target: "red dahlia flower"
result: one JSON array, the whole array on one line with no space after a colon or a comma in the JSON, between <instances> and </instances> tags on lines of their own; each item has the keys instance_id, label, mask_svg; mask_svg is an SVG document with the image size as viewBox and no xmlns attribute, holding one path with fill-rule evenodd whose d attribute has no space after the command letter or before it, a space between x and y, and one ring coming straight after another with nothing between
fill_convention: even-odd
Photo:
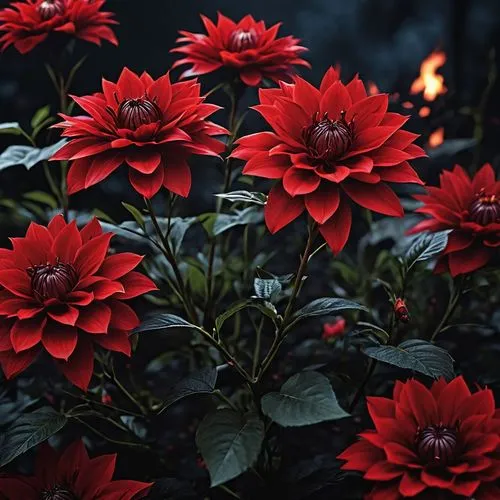
<instances>
[{"instance_id":1,"label":"red dahlia flower","mask_svg":"<svg viewBox=\"0 0 500 500\"><path fill-rule=\"evenodd\" d=\"M438 231L451 229L446 247L436 267L436 272L450 271L453 276L471 272L485 266L494 256L499 254L500 240L500 181L495 181L495 174L490 164L485 164L475 175L472 180L464 169L458 165L451 171L442 172L440 178L440 188L427 186L427 194L414 196L425 204L415 211L426 214L432 218L424 220L410 230L410 234L426 231Z\"/></svg>"},{"instance_id":2,"label":"red dahlia flower","mask_svg":"<svg viewBox=\"0 0 500 500\"><path fill-rule=\"evenodd\" d=\"M250 14L246 16L237 23L219 13L217 27L209 18L200 15L207 31L207 35L180 31L181 36L176 42L187 44L170 50L186 56L177 62L172 67L188 64L193 65L180 76L182 78L200 75L212 72L222 67L227 67L238 73L240 78L246 85L253 86L259 85L264 77L277 82L281 80L288 80L294 72L294 65L300 65L310 67L309 63L298 56L308 49L298 45L300 40L291 36L276 38L281 22L267 29L263 21L256 22Z\"/></svg>"},{"instance_id":3,"label":"red dahlia flower","mask_svg":"<svg viewBox=\"0 0 500 500\"><path fill-rule=\"evenodd\" d=\"M12 44L23 55L45 40L51 32L64 33L100 46L103 39L117 46L118 42L110 26L118 24L112 17L113 13L100 11L106 0L28 0L12 3L10 8L3 9L0 13L0 31L6 31L0 39L3 51Z\"/></svg>"},{"instance_id":4,"label":"red dahlia flower","mask_svg":"<svg viewBox=\"0 0 500 500\"><path fill-rule=\"evenodd\" d=\"M129 252L107 256L112 233L104 234L96 218L79 231L74 221L67 225L62 216L56 216L47 227L32 223L24 238L11 238L13 250L0 249L0 365L7 378L13 377L28 367L40 352L45 351L54 359L62 372L75 385L86 391L93 371L94 343L108 350L121 352L129 356L131 351L128 333L140 323L136 315L124 301L157 289L149 278L133 270L142 260L141 256Z\"/></svg>"},{"instance_id":5,"label":"red dahlia flower","mask_svg":"<svg viewBox=\"0 0 500 500\"><path fill-rule=\"evenodd\" d=\"M143 482L128 480L112 480L115 467L116 455L105 455L90 459L82 441L78 440L59 453L46 443L42 444L36 458L34 476L0 476L0 500L90 500L134 500L145 497L151 485Z\"/></svg>"},{"instance_id":6,"label":"red dahlia flower","mask_svg":"<svg viewBox=\"0 0 500 500\"><path fill-rule=\"evenodd\" d=\"M403 210L398 198L386 182L407 183L423 183L407 161L424 155L424 151L413 143L418 135L400 129L409 117L387 112L388 96L383 94L368 97L362 82L357 76L346 86L342 83L336 70L330 68L324 77L319 90L298 76L292 84L280 83L280 89L260 89L260 105L254 107L273 128L273 132L262 132L243 137L237 141L238 146L231 156L248 161L242 173L273 179L281 179L270 191L265 210L265 220L270 231L274 233L298 217L305 209L316 222L324 238L335 253L340 252L348 240L351 224L350 200L368 209L388 215L403 216Z\"/></svg>"},{"instance_id":7,"label":"red dahlia flower","mask_svg":"<svg viewBox=\"0 0 500 500\"><path fill-rule=\"evenodd\" d=\"M393 400L380 397L368 397L368 409L376 430L361 432L359 441L352 445L337 458L347 460L342 469L364 472L364 478L377 483L374 489L366 498L372 500L399 500L407 497L433 499L448 498L448 494L459 495L468 498L473 497L477 500L491 500L500 498L489 493L500 493L495 484L500 475L500 410L496 410L492 390L484 389L472 394L461 376L448 383L441 379L433 384L430 390L416 380L410 380L406 383L396 382Z\"/></svg>"},{"instance_id":8,"label":"red dahlia flower","mask_svg":"<svg viewBox=\"0 0 500 500\"><path fill-rule=\"evenodd\" d=\"M116 84L102 79L103 93L97 93L90 96L71 98L91 116L71 116L61 115L65 121L55 126L64 129L62 135L72 139L53 156L52 160L74 160L70 169L67 181L69 194L85 189L103 180L125 162L129 167L129 179L136 191L147 198L153 197L162 186L179 195L186 197L189 193L191 185L191 174L187 159L193 154L215 156L225 150L224 144L210 136L228 133L226 129L205 119L220 107L203 102L205 98L200 96L200 85L195 81L171 83L168 73L155 81L147 72L139 76L125 68Z\"/></svg>"}]
</instances>

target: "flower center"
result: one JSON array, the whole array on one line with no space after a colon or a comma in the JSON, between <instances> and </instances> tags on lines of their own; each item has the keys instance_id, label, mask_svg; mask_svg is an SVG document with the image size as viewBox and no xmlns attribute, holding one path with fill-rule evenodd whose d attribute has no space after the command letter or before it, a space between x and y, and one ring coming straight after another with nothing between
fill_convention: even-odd
<instances>
[{"instance_id":1,"label":"flower center","mask_svg":"<svg viewBox=\"0 0 500 500\"><path fill-rule=\"evenodd\" d=\"M246 30L239 29L232 33L229 42L229 50L233 52L241 52L248 49L255 48L258 38L256 31L254 29Z\"/></svg>"},{"instance_id":2,"label":"flower center","mask_svg":"<svg viewBox=\"0 0 500 500\"><path fill-rule=\"evenodd\" d=\"M77 496L72 492L64 487L59 486L55 486L49 490L43 490L41 493L40 500L79 500Z\"/></svg>"},{"instance_id":3,"label":"flower center","mask_svg":"<svg viewBox=\"0 0 500 500\"><path fill-rule=\"evenodd\" d=\"M56 15L60 15L64 13L65 7L64 0L44 0L38 7L38 11L42 20L46 21L52 18Z\"/></svg>"},{"instance_id":4,"label":"flower center","mask_svg":"<svg viewBox=\"0 0 500 500\"><path fill-rule=\"evenodd\" d=\"M318 112L313 116L313 124L303 130L303 138L309 152L310 157L327 163L332 162L341 157L349 150L353 141L353 126L352 122L348 123L345 119L345 111L342 111L340 119L334 121L328 118L328 113L324 114L321 120L318 119Z\"/></svg>"},{"instance_id":5,"label":"flower center","mask_svg":"<svg viewBox=\"0 0 500 500\"><path fill-rule=\"evenodd\" d=\"M117 123L118 127L131 130L135 130L142 125L153 123L161 120L162 116L161 110L155 102L145 96L137 99L126 99L120 103L117 115Z\"/></svg>"},{"instance_id":6,"label":"flower center","mask_svg":"<svg viewBox=\"0 0 500 500\"><path fill-rule=\"evenodd\" d=\"M26 270L31 279L31 286L35 297L41 301L48 299L64 299L67 295L74 287L78 280L78 276L75 270L71 264L66 264L58 262L54 265L50 264L34 266Z\"/></svg>"},{"instance_id":7,"label":"flower center","mask_svg":"<svg viewBox=\"0 0 500 500\"><path fill-rule=\"evenodd\" d=\"M457 446L457 429L441 425L432 425L418 432L416 437L417 451L420 458L427 464L444 466L450 464L454 459Z\"/></svg>"},{"instance_id":8,"label":"flower center","mask_svg":"<svg viewBox=\"0 0 500 500\"><path fill-rule=\"evenodd\" d=\"M469 209L470 219L480 225L485 226L491 223L500 222L500 199L494 194L490 195L486 195L484 191L481 191L475 201L471 205Z\"/></svg>"}]
</instances>

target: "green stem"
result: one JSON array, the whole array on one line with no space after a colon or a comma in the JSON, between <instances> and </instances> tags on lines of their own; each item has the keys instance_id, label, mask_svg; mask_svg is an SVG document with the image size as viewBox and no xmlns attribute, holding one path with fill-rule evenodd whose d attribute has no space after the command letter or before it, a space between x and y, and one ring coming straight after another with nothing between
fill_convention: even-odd
<instances>
[{"instance_id":1,"label":"green stem","mask_svg":"<svg viewBox=\"0 0 500 500\"><path fill-rule=\"evenodd\" d=\"M262 362L256 377L256 381L260 381L262 377L269 367L277 353L286 336L286 329L290 320L295 304L297 297L302 286L302 282L306 272L309 259L313 251L313 246L319 229L315 223L310 223L308 238L300 263L294 283L291 295L288 301L283 317L283 319L276 333L275 338L268 353Z\"/></svg>"},{"instance_id":2,"label":"green stem","mask_svg":"<svg viewBox=\"0 0 500 500\"><path fill-rule=\"evenodd\" d=\"M214 306L214 265L218 238L214 236L210 239L206 285L207 295L204 312L204 318L203 323L206 328L210 328L212 322L215 314L213 310ZM233 88L230 94L231 106L229 118L229 129L231 133L227 146L227 156L224 162L224 168L225 174L222 192L227 193L231 187L232 164L232 160L229 156L236 138L236 125L237 111L239 100L236 92ZM216 214L221 213L223 198L216 197Z\"/></svg>"},{"instance_id":3,"label":"green stem","mask_svg":"<svg viewBox=\"0 0 500 500\"><path fill-rule=\"evenodd\" d=\"M357 390L349 406L348 411L351 414L356 407L364 393L364 391L372 376L374 372L378 362L374 359L370 358L369 364L366 372L364 377Z\"/></svg>"},{"instance_id":4,"label":"green stem","mask_svg":"<svg viewBox=\"0 0 500 500\"><path fill-rule=\"evenodd\" d=\"M183 278L174 255L167 238L164 235L159 224L151 202L149 199L145 198L145 202L156 232L161 242L161 246L162 252L172 268L175 276L177 287L185 309L190 321L196 324L198 320L196 312L192 303L186 291Z\"/></svg>"},{"instance_id":5,"label":"green stem","mask_svg":"<svg viewBox=\"0 0 500 500\"><path fill-rule=\"evenodd\" d=\"M113 444L121 446L125 446L145 449L150 450L149 446L141 443L129 442L125 441L121 441L110 438L80 418L78 417L70 417L90 430L98 436Z\"/></svg>"},{"instance_id":6,"label":"green stem","mask_svg":"<svg viewBox=\"0 0 500 500\"><path fill-rule=\"evenodd\" d=\"M449 301L445 312L439 323L432 334L429 342L434 342L437 336L442 330L446 325L448 321L454 312L458 304L461 297L462 292L463 280L459 279L458 281L454 281L452 289L450 293Z\"/></svg>"},{"instance_id":7,"label":"green stem","mask_svg":"<svg viewBox=\"0 0 500 500\"><path fill-rule=\"evenodd\" d=\"M264 323L264 317L261 317L260 322L256 330L256 340L253 354L252 363L252 378L255 379L257 371L259 361L261 346L262 331Z\"/></svg>"},{"instance_id":8,"label":"green stem","mask_svg":"<svg viewBox=\"0 0 500 500\"><path fill-rule=\"evenodd\" d=\"M234 404L228 397L224 395L222 391L217 389L218 390L214 390L213 394L217 397L223 402L227 404L229 407L235 411L238 411L237 407Z\"/></svg>"}]
</instances>

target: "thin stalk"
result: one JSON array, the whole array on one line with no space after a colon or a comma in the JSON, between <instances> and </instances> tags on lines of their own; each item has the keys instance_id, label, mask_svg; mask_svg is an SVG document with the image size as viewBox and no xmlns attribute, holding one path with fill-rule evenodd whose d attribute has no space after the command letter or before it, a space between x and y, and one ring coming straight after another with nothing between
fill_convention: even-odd
<instances>
[{"instance_id":1,"label":"thin stalk","mask_svg":"<svg viewBox=\"0 0 500 500\"><path fill-rule=\"evenodd\" d=\"M231 106L228 125L231 134L228 141L227 148L227 156L224 162L224 168L225 174L222 192L227 193L231 187L232 164L232 160L229 155L231 152L236 136L236 126L237 112L239 101L238 94L233 88L230 93ZM204 318L203 323L206 328L210 328L210 324L213 320L214 312L213 313L214 303L214 265L218 238L213 236L210 241L208 259L208 263L206 283L207 297L204 312ZM221 213L223 198L216 197L216 214Z\"/></svg>"},{"instance_id":2,"label":"thin stalk","mask_svg":"<svg viewBox=\"0 0 500 500\"><path fill-rule=\"evenodd\" d=\"M183 278L174 255L167 238L164 235L159 224L151 202L149 199L145 198L145 202L158 237L160 238L162 252L174 271L174 273L178 290L186 311L190 320L196 324L197 322L197 315L193 305L186 291Z\"/></svg>"},{"instance_id":3,"label":"thin stalk","mask_svg":"<svg viewBox=\"0 0 500 500\"><path fill-rule=\"evenodd\" d=\"M313 247L318 231L316 224L310 223L308 238L300 263L294 283L291 295L288 301L283 317L283 319L278 329L274 340L269 351L261 364L256 377L256 381L260 380L272 362L286 336L286 329L290 320L295 304L298 295L302 285L302 282L306 272L309 259L313 251Z\"/></svg>"},{"instance_id":4,"label":"thin stalk","mask_svg":"<svg viewBox=\"0 0 500 500\"><path fill-rule=\"evenodd\" d=\"M71 417L76 421L90 430L98 436L113 444L121 446L125 446L145 449L150 450L149 446L141 443L132 442L115 440L107 436L83 420L78 417Z\"/></svg>"},{"instance_id":5,"label":"thin stalk","mask_svg":"<svg viewBox=\"0 0 500 500\"><path fill-rule=\"evenodd\" d=\"M238 411L237 407L236 407L232 401L219 390L218 389L214 391L213 394L235 411Z\"/></svg>"},{"instance_id":6,"label":"thin stalk","mask_svg":"<svg viewBox=\"0 0 500 500\"><path fill-rule=\"evenodd\" d=\"M261 346L262 331L264 323L264 317L261 317L260 322L256 330L256 340L252 360L252 378L254 379L256 375L259 361Z\"/></svg>"},{"instance_id":7,"label":"thin stalk","mask_svg":"<svg viewBox=\"0 0 500 500\"><path fill-rule=\"evenodd\" d=\"M463 281L459 280L458 282L454 282L452 290L450 294L449 300L446 311L431 336L430 342L434 342L437 336L446 325L448 321L454 312L458 304L461 297L462 291Z\"/></svg>"}]
</instances>

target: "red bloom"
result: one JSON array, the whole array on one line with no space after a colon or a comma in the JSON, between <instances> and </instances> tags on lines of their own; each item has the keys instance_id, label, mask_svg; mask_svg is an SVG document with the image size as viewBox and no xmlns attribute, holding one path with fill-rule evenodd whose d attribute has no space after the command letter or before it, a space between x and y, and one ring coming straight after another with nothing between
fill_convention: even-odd
<instances>
[{"instance_id":1,"label":"red bloom","mask_svg":"<svg viewBox=\"0 0 500 500\"><path fill-rule=\"evenodd\" d=\"M491 390L484 389L472 394L461 376L448 383L441 379L433 384L430 390L416 380L410 380L406 383L396 382L393 400L379 397L368 397L368 409L376 429L360 433L361 439L342 453L339 458L347 461L342 469L364 472L364 478L377 483L374 490L366 498L372 500L397 500L409 497L417 499L426 498L431 499L448 498L448 494L459 495L468 498L473 496L477 500L492 500L497 497L485 495L489 491L497 491L495 482L500 476L500 410L495 410L495 401Z\"/></svg>"},{"instance_id":2,"label":"red bloom","mask_svg":"<svg viewBox=\"0 0 500 500\"><path fill-rule=\"evenodd\" d=\"M331 323L325 323L323 326L322 340L327 340L341 336L345 333L346 321L344 318L340 318L335 321Z\"/></svg>"},{"instance_id":3,"label":"red bloom","mask_svg":"<svg viewBox=\"0 0 500 500\"><path fill-rule=\"evenodd\" d=\"M405 302L403 298L397 298L395 302L393 307L396 319L404 323L408 323L410 320L409 312Z\"/></svg>"},{"instance_id":4,"label":"red bloom","mask_svg":"<svg viewBox=\"0 0 500 500\"><path fill-rule=\"evenodd\" d=\"M169 73L154 81L146 72L139 76L125 68L116 84L102 79L103 93L97 93L90 96L71 98L91 116L71 116L61 115L65 121L55 126L64 129L63 136L70 137L70 141L56 153L52 160L74 160L68 175L68 190L70 194L87 188L105 179L123 163L129 164L129 180L137 192L148 198L153 197L162 186L179 195L186 197L189 193L191 185L191 174L187 159L193 154L215 156L225 150L224 144L210 136L228 133L226 129L205 119L219 109L216 105L204 103L204 97L200 97L200 85L195 81L171 83Z\"/></svg>"},{"instance_id":5,"label":"red bloom","mask_svg":"<svg viewBox=\"0 0 500 500\"><path fill-rule=\"evenodd\" d=\"M62 216L56 216L47 227L31 223L25 238L12 238L13 250L0 249L0 366L7 377L11 378L27 368L42 350L52 356L63 373L74 385L86 391L93 372L94 343L112 351L118 351L130 356L131 351L128 333L140 323L136 315L124 301L157 289L149 278L133 270L142 260L141 256L129 252L107 256L112 233L103 233L98 220L93 218L80 232L74 221L67 225Z\"/></svg>"},{"instance_id":6,"label":"red bloom","mask_svg":"<svg viewBox=\"0 0 500 500\"><path fill-rule=\"evenodd\" d=\"M444 272L449 270L452 276L472 272L486 265L498 251L500 244L500 181L495 181L495 174L490 164L485 164L475 175L472 180L464 169L458 165L451 171L442 172L440 178L440 187L427 187L427 194L414 196L417 199L425 204L415 211L431 216L431 219L424 220L410 230L410 234L426 231L452 230L448 237L448 243L436 267L436 272Z\"/></svg>"},{"instance_id":7,"label":"red bloom","mask_svg":"<svg viewBox=\"0 0 500 500\"><path fill-rule=\"evenodd\" d=\"M81 500L134 500L145 497L151 485L143 482L128 480L112 480L115 467L116 455L105 455L90 459L82 441L78 440L59 453L46 443L41 446L36 459L35 476L0 476L0 500L72 500L76 499Z\"/></svg>"},{"instance_id":8,"label":"red bloom","mask_svg":"<svg viewBox=\"0 0 500 500\"><path fill-rule=\"evenodd\" d=\"M402 216L403 210L398 198L385 182L402 182L422 183L407 161L424 155L423 150L412 142L419 136L400 129L408 118L398 114L387 112L388 98L384 93L368 97L362 82L357 76L346 86L342 83L336 70L330 68L324 77L319 90L300 78L296 78L293 84L281 83L279 89L260 89L260 105L255 107L273 128L273 132L261 132L241 138L232 156L246 160L245 174L280 180L271 190L265 210L265 220L270 231L274 233L298 217L305 209L320 226L320 231L334 252L339 253L347 242L351 225L351 211L349 199L364 207L387 215Z\"/></svg>"},{"instance_id":9,"label":"red bloom","mask_svg":"<svg viewBox=\"0 0 500 500\"><path fill-rule=\"evenodd\" d=\"M281 22L267 29L263 21L256 22L251 15L247 15L237 23L219 13L218 17L217 26L208 18L202 15L201 17L208 34L197 34L185 31L180 31L181 36L176 42L187 44L170 50L186 56L177 62L172 67L188 64L193 65L180 76L182 78L210 73L222 67L229 67L239 74L240 79L248 86L258 86L264 77L277 82L281 80L288 80L291 74L295 72L293 66L298 65L310 67L309 63L299 57L307 49L298 45L300 40L291 36L276 38Z\"/></svg>"},{"instance_id":10,"label":"red bloom","mask_svg":"<svg viewBox=\"0 0 500 500\"><path fill-rule=\"evenodd\" d=\"M110 26L118 24L112 17L113 13L100 11L106 0L27 0L25 1L12 3L10 8L3 9L0 13L0 31L6 32L0 39L3 51L12 44L23 55L45 40L51 32L56 32L64 33L101 46L101 40L105 40L117 46L118 42Z\"/></svg>"}]
</instances>

